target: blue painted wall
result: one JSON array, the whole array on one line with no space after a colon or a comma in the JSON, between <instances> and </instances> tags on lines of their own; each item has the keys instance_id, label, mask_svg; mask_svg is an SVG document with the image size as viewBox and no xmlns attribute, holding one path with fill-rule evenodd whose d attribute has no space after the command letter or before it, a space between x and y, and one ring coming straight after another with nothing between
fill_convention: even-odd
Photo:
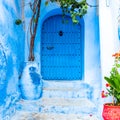
<instances>
[{"instance_id":1,"label":"blue painted wall","mask_svg":"<svg viewBox=\"0 0 120 120\"><path fill-rule=\"evenodd\" d=\"M23 27L22 25L18 26L15 25L15 19L21 17L21 12L20 1L13 1L11 2L6 0L2 0L1 3L2 8L3 12L1 19L0 28L0 33L4 54L5 52L6 62L6 76L4 84L4 86L1 90L1 96L5 96L2 98L6 98L6 94L11 94L17 92L17 88L19 72L20 65L24 60L24 52L25 54L25 59L27 62L28 56L29 47L28 43L29 37L28 33L29 23L31 17L31 13L29 5L30 0L26 0L24 9L25 15L24 24L25 22L25 42L24 39L24 34ZM84 73L83 81L89 84L94 88L94 98L95 102L97 102L100 96L101 80L100 75L101 77L100 60L100 54L99 33L99 23L98 19L97 8L95 7L90 8L89 6L88 13L83 17L84 21L84 47ZM39 24L37 32L37 36L35 42L35 59L41 66L41 60L40 56L41 52L40 50L41 42L41 27L44 20L48 17L62 12L61 11L58 6L58 5L52 3L47 6L45 6L45 0L42 0L41 12L41 16L39 20ZM97 4L95 0L88 0L88 3L92 5L96 5ZM1 103L5 100L1 98ZM25 50L24 47L24 42L25 44Z\"/></svg>"},{"instance_id":2,"label":"blue painted wall","mask_svg":"<svg viewBox=\"0 0 120 120\"><path fill-rule=\"evenodd\" d=\"M84 21L84 56L84 73L83 81L91 85L94 89L94 101L97 102L100 97L101 87L101 73L100 56L100 46L99 29L99 20L98 7L89 7L88 9L88 13L83 17ZM41 39L41 28L43 21L48 17L57 14L61 14L61 11L58 6L54 3L52 3L47 6L45 6L45 0L43 0L42 3L41 12L41 16L39 22L39 27L37 32L37 36L35 48L36 60L39 61L41 60L40 56L41 52L40 53ZM96 0L88 0L88 3L91 5L95 6L99 3L96 2Z\"/></svg>"},{"instance_id":3,"label":"blue painted wall","mask_svg":"<svg viewBox=\"0 0 120 120\"><path fill-rule=\"evenodd\" d=\"M24 35L23 26L21 25L17 26L15 23L15 20L19 18L21 18L21 9L20 4L21 6L21 1L12 0L12 1L5 0L1 0L0 3L0 12L1 10L0 19L0 48L1 52L0 57L0 67L3 67L2 71L0 71L0 105L6 102L5 98L8 98L9 95L16 94L18 91L17 87L19 74L20 65L24 60ZM4 55L5 61L3 58L3 53Z\"/></svg>"},{"instance_id":4,"label":"blue painted wall","mask_svg":"<svg viewBox=\"0 0 120 120\"><path fill-rule=\"evenodd\" d=\"M88 9L88 13L83 17L84 23L84 60L84 66L83 71L84 69L83 76L83 81L93 87L94 91L93 92L94 97L93 95L94 102L96 102L98 101L100 97L101 87L101 72L100 55L100 50L99 25L99 20L98 7L89 7ZM37 32L37 36L35 42L35 50L34 48L35 54L35 59L39 64L41 69L41 47L40 49L41 43L41 31L42 25L45 19L56 14L61 14L61 10L57 4L53 3L51 3L47 6L45 6L45 0L42 0L41 8L41 12L40 16L38 29ZM26 30L28 29L28 25L30 20L31 15L30 17L31 12L29 6L25 6L25 20ZM99 3L96 2L96 0L88 0L87 2L91 5L95 6ZM27 61L28 58L28 46L26 42L25 57ZM26 0L26 5L29 1L30 0ZM26 34L27 36L27 31Z\"/></svg>"}]
</instances>

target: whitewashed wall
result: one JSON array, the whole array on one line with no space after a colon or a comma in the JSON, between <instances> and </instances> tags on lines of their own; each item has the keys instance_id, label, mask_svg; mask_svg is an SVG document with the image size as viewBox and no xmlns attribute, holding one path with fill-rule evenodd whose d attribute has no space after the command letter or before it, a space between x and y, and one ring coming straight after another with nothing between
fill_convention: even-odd
<instances>
[{"instance_id":1,"label":"whitewashed wall","mask_svg":"<svg viewBox=\"0 0 120 120\"><path fill-rule=\"evenodd\" d=\"M106 76L110 74L111 73L109 73L113 64L114 60L114 58L112 58L112 54L113 54L119 50L120 50L120 40L118 38L118 10L120 6L120 1L118 0L99 0L99 21L100 37L100 41L101 63L101 78L102 84L101 91L103 90L107 91L105 86L106 82L105 83L104 76ZM110 97L106 97L108 98L101 98L99 107L99 111L101 114L102 117L103 103L110 102L112 101Z\"/></svg>"},{"instance_id":2,"label":"whitewashed wall","mask_svg":"<svg viewBox=\"0 0 120 120\"><path fill-rule=\"evenodd\" d=\"M100 31L100 43L101 59L101 63L102 79L102 86L104 89L105 85L104 75L105 77L105 75L109 75L109 73L111 69L113 62L112 54L118 51L119 50L120 42L118 38L118 18L117 20L118 14L118 5L120 4L118 0L114 1L112 1L108 0L108 6L106 0L102 0L100 1L99 2L99 15L100 29L99 27Z\"/></svg>"}]
</instances>

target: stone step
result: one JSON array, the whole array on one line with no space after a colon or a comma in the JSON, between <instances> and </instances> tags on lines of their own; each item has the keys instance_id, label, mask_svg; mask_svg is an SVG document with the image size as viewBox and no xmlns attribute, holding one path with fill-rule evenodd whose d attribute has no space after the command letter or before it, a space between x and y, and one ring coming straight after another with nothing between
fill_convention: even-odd
<instances>
[{"instance_id":1,"label":"stone step","mask_svg":"<svg viewBox=\"0 0 120 120\"><path fill-rule=\"evenodd\" d=\"M82 99L66 98L67 99L63 98L52 98L54 99L48 98L42 98L41 101L42 101L42 105L52 105L56 106L54 105L59 106L57 105L64 106L82 106L83 104L84 103L85 103L91 106L93 105L92 102L91 102L88 100L84 98ZM48 103L48 101L49 101L49 102Z\"/></svg>"},{"instance_id":2,"label":"stone step","mask_svg":"<svg viewBox=\"0 0 120 120\"><path fill-rule=\"evenodd\" d=\"M92 113L96 113L97 111L97 109L93 102L92 103L89 99L83 98L65 98L67 99L63 98L41 98L40 100L34 101L20 100L16 105L16 109L19 111L23 111L21 110L28 111L47 113L63 113L67 114L72 113L76 114L81 113L89 114Z\"/></svg>"},{"instance_id":3,"label":"stone step","mask_svg":"<svg viewBox=\"0 0 120 120\"><path fill-rule=\"evenodd\" d=\"M96 106L92 101L92 96L93 88L87 84L82 82L83 81L48 81L44 80L43 83L43 90L42 97L38 100L25 100L21 99L20 101L16 103L16 112L14 116L13 116L11 120L99 120L97 116L97 110L98 110Z\"/></svg>"},{"instance_id":4,"label":"stone step","mask_svg":"<svg viewBox=\"0 0 120 120\"><path fill-rule=\"evenodd\" d=\"M51 97L49 98L53 97L68 98L85 98L92 99L93 95L92 96L93 90L93 88L88 85L89 84L83 83L80 81L68 81L70 82L66 81L44 81L43 88L43 92L42 97Z\"/></svg>"},{"instance_id":5,"label":"stone step","mask_svg":"<svg viewBox=\"0 0 120 120\"><path fill-rule=\"evenodd\" d=\"M61 114L51 113L50 114L46 113L48 114L44 113L30 112L21 111L23 112L18 111L20 112L16 112L16 115L11 118L11 120L99 120L99 118L95 115L90 114L86 115L76 114L65 114L59 113Z\"/></svg>"},{"instance_id":6,"label":"stone step","mask_svg":"<svg viewBox=\"0 0 120 120\"><path fill-rule=\"evenodd\" d=\"M60 89L62 90L63 88L63 90L68 89L76 89L80 88L78 89L83 88L90 88L89 84L82 82L84 81L77 80L73 81L75 80L67 81L58 80L60 81L56 80L57 81L53 80L55 81L51 80L43 80L43 90L44 88L49 89L57 89L55 90Z\"/></svg>"},{"instance_id":7,"label":"stone step","mask_svg":"<svg viewBox=\"0 0 120 120\"><path fill-rule=\"evenodd\" d=\"M85 90L81 89L64 89L64 87L61 91L61 89L44 89L43 94L42 92L42 97L46 97L50 98L54 97L67 98L85 98L92 99L93 98L93 94L91 90L89 89L83 89Z\"/></svg>"}]
</instances>

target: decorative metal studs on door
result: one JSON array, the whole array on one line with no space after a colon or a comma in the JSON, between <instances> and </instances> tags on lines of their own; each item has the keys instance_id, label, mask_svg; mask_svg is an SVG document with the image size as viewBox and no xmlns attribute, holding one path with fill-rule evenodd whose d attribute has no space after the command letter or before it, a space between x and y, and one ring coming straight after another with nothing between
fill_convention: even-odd
<instances>
[{"instance_id":1,"label":"decorative metal studs on door","mask_svg":"<svg viewBox=\"0 0 120 120\"><path fill-rule=\"evenodd\" d=\"M63 31L60 30L59 32L59 36L63 36Z\"/></svg>"}]
</instances>

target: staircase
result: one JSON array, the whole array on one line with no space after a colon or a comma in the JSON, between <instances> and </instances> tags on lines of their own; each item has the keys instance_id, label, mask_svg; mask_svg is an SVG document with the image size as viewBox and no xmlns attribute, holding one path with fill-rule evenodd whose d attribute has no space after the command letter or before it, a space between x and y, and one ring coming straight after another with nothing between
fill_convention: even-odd
<instances>
[{"instance_id":1,"label":"staircase","mask_svg":"<svg viewBox=\"0 0 120 120\"><path fill-rule=\"evenodd\" d=\"M10 119L13 120L99 120L97 114L97 109L96 105L92 102L92 95L93 89L87 84L83 83L80 81L43 81L43 90L42 97L38 100L25 100L21 99L20 101L16 103L16 110L15 115Z\"/></svg>"}]
</instances>

